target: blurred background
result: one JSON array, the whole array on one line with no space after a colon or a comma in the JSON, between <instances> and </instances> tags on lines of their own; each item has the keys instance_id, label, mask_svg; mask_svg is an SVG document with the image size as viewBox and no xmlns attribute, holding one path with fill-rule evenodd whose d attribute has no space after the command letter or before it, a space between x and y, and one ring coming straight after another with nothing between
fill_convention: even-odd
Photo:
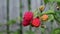
<instances>
[{"instance_id":1,"label":"blurred background","mask_svg":"<svg viewBox=\"0 0 60 34\"><path fill-rule=\"evenodd\" d=\"M37 8L40 7L41 5L44 5L45 6L45 10L44 11L46 11L49 10L49 4L46 4L46 5L44 4L44 0L0 0L0 34L25 34L25 32L29 30L29 26L26 27L22 27L20 23L21 23L22 16L24 14L24 12L26 12L26 11L34 11ZM51 23L48 23L46 25L47 26L47 30L45 31L45 34L49 34L50 31L51 31L51 28L50 28L51 27ZM37 31L36 32L34 27L32 28L32 31L34 31L35 32L35 34L41 34L41 29L39 27ZM55 23L55 20L53 26L54 28L57 28L59 26ZM17 32L20 28L22 33L20 33L20 30L19 33ZM54 3L54 9L56 7L56 4ZM13 20L12 22L15 22L15 23L11 23L11 21L10 20ZM10 23L8 24L8 22ZM16 20L14 21L14 20ZM20 18L19 17L20 17ZM20 20L19 19L20 19ZM16 21L16 22L15 21ZM7 24L8 24L8 25Z\"/></svg>"}]
</instances>

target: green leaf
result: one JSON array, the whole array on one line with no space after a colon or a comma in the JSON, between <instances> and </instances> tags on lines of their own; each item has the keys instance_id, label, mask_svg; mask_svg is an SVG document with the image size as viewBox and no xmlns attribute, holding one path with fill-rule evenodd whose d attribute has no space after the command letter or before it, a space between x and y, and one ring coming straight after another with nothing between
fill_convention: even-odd
<instances>
[{"instance_id":1,"label":"green leaf","mask_svg":"<svg viewBox=\"0 0 60 34\"><path fill-rule=\"evenodd\" d=\"M40 16L40 10L39 12L38 7L34 12L33 10L34 16L34 18L38 16Z\"/></svg>"},{"instance_id":2,"label":"green leaf","mask_svg":"<svg viewBox=\"0 0 60 34\"><path fill-rule=\"evenodd\" d=\"M51 34L60 34L60 28L55 28L57 29L52 30Z\"/></svg>"},{"instance_id":3,"label":"green leaf","mask_svg":"<svg viewBox=\"0 0 60 34\"><path fill-rule=\"evenodd\" d=\"M60 2L57 2L57 5L60 6Z\"/></svg>"},{"instance_id":4,"label":"green leaf","mask_svg":"<svg viewBox=\"0 0 60 34\"><path fill-rule=\"evenodd\" d=\"M53 20L54 20L54 16L51 14L49 14L49 17L47 21L49 22Z\"/></svg>"},{"instance_id":5,"label":"green leaf","mask_svg":"<svg viewBox=\"0 0 60 34\"><path fill-rule=\"evenodd\" d=\"M55 0L58 2L60 2L60 0Z\"/></svg>"},{"instance_id":6,"label":"green leaf","mask_svg":"<svg viewBox=\"0 0 60 34\"><path fill-rule=\"evenodd\" d=\"M44 0L44 2L46 5L49 1L50 0Z\"/></svg>"},{"instance_id":7,"label":"green leaf","mask_svg":"<svg viewBox=\"0 0 60 34\"><path fill-rule=\"evenodd\" d=\"M44 14L54 14L56 13L52 10L50 10L42 12L41 16Z\"/></svg>"},{"instance_id":8,"label":"green leaf","mask_svg":"<svg viewBox=\"0 0 60 34\"><path fill-rule=\"evenodd\" d=\"M49 2L54 2L56 0L49 0Z\"/></svg>"},{"instance_id":9,"label":"green leaf","mask_svg":"<svg viewBox=\"0 0 60 34\"><path fill-rule=\"evenodd\" d=\"M55 20L59 23L60 23L60 12L57 11L54 16Z\"/></svg>"},{"instance_id":10,"label":"green leaf","mask_svg":"<svg viewBox=\"0 0 60 34\"><path fill-rule=\"evenodd\" d=\"M50 3L56 1L54 0L44 0L44 2L46 5L49 1Z\"/></svg>"}]
</instances>

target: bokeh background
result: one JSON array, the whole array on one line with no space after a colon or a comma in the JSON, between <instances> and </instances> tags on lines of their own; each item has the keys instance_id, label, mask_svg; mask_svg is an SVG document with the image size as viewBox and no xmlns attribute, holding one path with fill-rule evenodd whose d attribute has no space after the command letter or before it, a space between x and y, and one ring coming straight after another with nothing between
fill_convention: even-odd
<instances>
[{"instance_id":1,"label":"bokeh background","mask_svg":"<svg viewBox=\"0 0 60 34\"><path fill-rule=\"evenodd\" d=\"M21 23L22 16L24 14L24 12L26 12L26 11L34 11L36 8L40 7L41 5L44 5L45 6L45 10L44 11L46 11L49 10L49 4L48 3L45 5L44 0L0 0L0 34L7 34L7 33L10 33L10 34L17 34L17 31L20 29L22 30L22 34L25 34L25 32L29 30L29 26L26 27L22 27L20 23ZM45 34L49 34L51 30L51 23L48 22L48 23L46 23L47 29L45 30ZM33 27L32 29L32 31L34 31L35 32L35 34L41 34L41 30L40 27L35 31L36 28ZM7 23L8 21L13 19L13 20L16 20L16 23L13 24L11 25L7 25ZM54 23L53 23L53 29L54 29L60 26L58 24L56 24L56 21L54 21ZM55 8L56 11L56 8L55 7L56 7L56 3L55 2L53 6ZM18 19L20 19L19 21ZM7 32L8 29L8 32ZM19 18L19 17L21 17ZM21 29L22 28L22 29Z\"/></svg>"}]
</instances>

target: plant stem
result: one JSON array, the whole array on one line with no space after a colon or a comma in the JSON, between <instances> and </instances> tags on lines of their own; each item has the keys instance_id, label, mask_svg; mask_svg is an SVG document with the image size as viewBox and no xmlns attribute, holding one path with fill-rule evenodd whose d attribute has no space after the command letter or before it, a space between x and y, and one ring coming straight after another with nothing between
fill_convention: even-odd
<instances>
[{"instance_id":1,"label":"plant stem","mask_svg":"<svg viewBox=\"0 0 60 34\"><path fill-rule=\"evenodd\" d=\"M30 9L31 2L32 1L28 0L28 9L30 12L31 7ZM30 22L30 25L29 30L32 31L32 27Z\"/></svg>"},{"instance_id":2,"label":"plant stem","mask_svg":"<svg viewBox=\"0 0 60 34\"><path fill-rule=\"evenodd\" d=\"M53 29L53 19L51 22L51 32Z\"/></svg>"},{"instance_id":3,"label":"plant stem","mask_svg":"<svg viewBox=\"0 0 60 34\"><path fill-rule=\"evenodd\" d=\"M28 0L28 10L32 9L31 8L30 9L31 1L32 0Z\"/></svg>"},{"instance_id":4,"label":"plant stem","mask_svg":"<svg viewBox=\"0 0 60 34\"><path fill-rule=\"evenodd\" d=\"M22 34L22 21L20 24L20 34Z\"/></svg>"},{"instance_id":5,"label":"plant stem","mask_svg":"<svg viewBox=\"0 0 60 34\"><path fill-rule=\"evenodd\" d=\"M32 27L31 24L29 30L32 31Z\"/></svg>"},{"instance_id":6,"label":"plant stem","mask_svg":"<svg viewBox=\"0 0 60 34\"><path fill-rule=\"evenodd\" d=\"M22 34L22 21L21 19L20 21L20 27L19 34ZM20 9L22 9L22 2L21 1L23 0L20 0ZM22 11L22 10L20 10L20 16L22 20Z\"/></svg>"},{"instance_id":7,"label":"plant stem","mask_svg":"<svg viewBox=\"0 0 60 34\"><path fill-rule=\"evenodd\" d=\"M7 34L10 34L9 29L8 20L9 22L9 0L7 0Z\"/></svg>"}]
</instances>

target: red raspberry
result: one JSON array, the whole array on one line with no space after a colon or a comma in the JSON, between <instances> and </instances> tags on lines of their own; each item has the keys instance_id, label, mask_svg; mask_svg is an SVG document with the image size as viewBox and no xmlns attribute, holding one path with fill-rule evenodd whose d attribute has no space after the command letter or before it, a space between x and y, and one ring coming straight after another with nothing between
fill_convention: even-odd
<instances>
[{"instance_id":1,"label":"red raspberry","mask_svg":"<svg viewBox=\"0 0 60 34\"><path fill-rule=\"evenodd\" d=\"M23 20L22 24L23 26L27 26L31 23L29 21Z\"/></svg>"},{"instance_id":2,"label":"red raspberry","mask_svg":"<svg viewBox=\"0 0 60 34\"><path fill-rule=\"evenodd\" d=\"M41 22L39 18L34 18L32 22L32 25L35 27L39 27L41 24Z\"/></svg>"},{"instance_id":3,"label":"red raspberry","mask_svg":"<svg viewBox=\"0 0 60 34\"><path fill-rule=\"evenodd\" d=\"M22 22L23 26L28 26L32 20L33 18L33 13L29 11L30 12L25 12L24 16L23 17L23 24Z\"/></svg>"},{"instance_id":4,"label":"red raspberry","mask_svg":"<svg viewBox=\"0 0 60 34\"><path fill-rule=\"evenodd\" d=\"M31 21L33 18L33 13L29 11L30 12L25 12L24 17L23 18L28 21Z\"/></svg>"}]
</instances>

